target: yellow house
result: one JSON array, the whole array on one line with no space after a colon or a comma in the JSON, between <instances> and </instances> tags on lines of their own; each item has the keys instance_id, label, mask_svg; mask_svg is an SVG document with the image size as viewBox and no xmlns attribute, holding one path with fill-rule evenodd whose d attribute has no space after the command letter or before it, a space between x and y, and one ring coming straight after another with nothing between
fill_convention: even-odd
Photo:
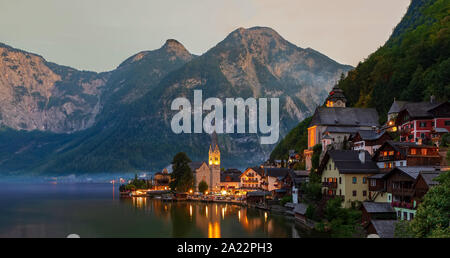
<instances>
[{"instance_id":1,"label":"yellow house","mask_svg":"<svg viewBox=\"0 0 450 258\"><path fill-rule=\"evenodd\" d=\"M320 164L318 171L321 175L322 183L322 192L325 197L334 197L338 196L343 198L343 207L348 208L352 206L352 203L361 202L369 200L369 182L368 177L379 173L379 169L375 162L372 161L370 154L366 151L342 150L328 150Z\"/></svg>"}]
</instances>

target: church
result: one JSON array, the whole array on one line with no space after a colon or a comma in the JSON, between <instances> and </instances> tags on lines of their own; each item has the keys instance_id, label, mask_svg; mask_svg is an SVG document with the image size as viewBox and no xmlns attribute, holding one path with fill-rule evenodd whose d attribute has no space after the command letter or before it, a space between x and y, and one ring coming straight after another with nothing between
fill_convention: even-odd
<instances>
[{"instance_id":1,"label":"church","mask_svg":"<svg viewBox=\"0 0 450 258\"><path fill-rule=\"evenodd\" d=\"M208 162L194 162L188 163L194 175L194 186L196 191L198 191L198 186L201 181L205 181L207 184L210 192L216 192L220 191L220 175L221 171L220 166L220 150L218 144L217 135L215 131L211 135L211 143L209 149Z\"/></svg>"}]
</instances>

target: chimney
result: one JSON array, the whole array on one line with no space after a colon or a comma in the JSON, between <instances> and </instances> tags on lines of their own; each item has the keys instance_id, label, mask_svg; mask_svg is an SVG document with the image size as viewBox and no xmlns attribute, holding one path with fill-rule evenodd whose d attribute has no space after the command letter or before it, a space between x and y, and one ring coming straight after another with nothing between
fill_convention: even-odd
<instances>
[{"instance_id":1,"label":"chimney","mask_svg":"<svg viewBox=\"0 0 450 258\"><path fill-rule=\"evenodd\" d=\"M362 164L366 163L365 162L365 152L366 151L363 150L359 151L359 158Z\"/></svg>"},{"instance_id":2,"label":"chimney","mask_svg":"<svg viewBox=\"0 0 450 258\"><path fill-rule=\"evenodd\" d=\"M430 103L433 103L431 104L435 103L435 101L436 97L433 95L431 95L430 98Z\"/></svg>"}]
</instances>

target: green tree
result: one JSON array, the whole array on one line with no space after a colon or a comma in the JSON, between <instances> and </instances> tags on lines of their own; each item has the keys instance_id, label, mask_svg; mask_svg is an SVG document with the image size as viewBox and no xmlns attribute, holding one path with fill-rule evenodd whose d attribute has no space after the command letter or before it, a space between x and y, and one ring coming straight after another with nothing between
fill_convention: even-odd
<instances>
[{"instance_id":1,"label":"green tree","mask_svg":"<svg viewBox=\"0 0 450 258\"><path fill-rule=\"evenodd\" d=\"M192 187L193 189L194 181L193 173L188 165L191 161L188 156L184 152L180 152L175 155L172 162L172 167L173 171L171 175L172 180L170 184L171 189L181 192L188 192Z\"/></svg>"},{"instance_id":2,"label":"green tree","mask_svg":"<svg viewBox=\"0 0 450 258\"><path fill-rule=\"evenodd\" d=\"M208 190L208 184L203 180L199 183L198 188L199 192L204 193Z\"/></svg>"},{"instance_id":3,"label":"green tree","mask_svg":"<svg viewBox=\"0 0 450 258\"><path fill-rule=\"evenodd\" d=\"M319 174L314 172L310 172L309 177L309 182L304 183L301 188L302 192L303 201L308 202L306 203L317 205L318 203L322 198L322 187L321 178Z\"/></svg>"},{"instance_id":4,"label":"green tree","mask_svg":"<svg viewBox=\"0 0 450 258\"><path fill-rule=\"evenodd\" d=\"M311 172L316 172L320 164L319 165L320 160L320 156L322 152L322 145L320 144L318 144L313 147L313 154L311 160Z\"/></svg>"},{"instance_id":5,"label":"green tree","mask_svg":"<svg viewBox=\"0 0 450 258\"><path fill-rule=\"evenodd\" d=\"M400 220L402 221L399 221L395 224L394 235L395 238L410 238L414 237L414 233L412 231L410 226L410 222L405 220Z\"/></svg>"},{"instance_id":6,"label":"green tree","mask_svg":"<svg viewBox=\"0 0 450 258\"><path fill-rule=\"evenodd\" d=\"M414 219L411 223L411 229L415 237L435 237L437 236L450 238L450 232L448 228L450 224L450 171L443 172L435 179L439 184L431 188L424 197L423 201L418 208Z\"/></svg>"}]
</instances>

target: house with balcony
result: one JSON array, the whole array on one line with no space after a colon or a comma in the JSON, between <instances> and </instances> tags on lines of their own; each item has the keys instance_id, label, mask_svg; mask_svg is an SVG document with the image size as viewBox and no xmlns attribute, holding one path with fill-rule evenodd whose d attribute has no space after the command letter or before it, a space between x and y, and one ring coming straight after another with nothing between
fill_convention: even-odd
<instances>
[{"instance_id":1,"label":"house with balcony","mask_svg":"<svg viewBox=\"0 0 450 258\"><path fill-rule=\"evenodd\" d=\"M169 185L171 181L171 177L166 168L164 168L162 172L158 172L154 174L152 182L154 190L170 190Z\"/></svg>"},{"instance_id":2,"label":"house with balcony","mask_svg":"<svg viewBox=\"0 0 450 258\"><path fill-rule=\"evenodd\" d=\"M395 121L400 133L400 141L404 142L427 143L432 144L430 143L438 144L440 136L450 131L450 102L435 102L433 95L429 102L406 103L399 112Z\"/></svg>"},{"instance_id":3,"label":"house with balcony","mask_svg":"<svg viewBox=\"0 0 450 258\"><path fill-rule=\"evenodd\" d=\"M393 140L389 133L385 131L373 130L358 130L355 135L351 137L352 147L353 150L364 150L368 151L370 155L374 154L378 148L380 148L382 144L389 140Z\"/></svg>"},{"instance_id":4,"label":"house with balcony","mask_svg":"<svg viewBox=\"0 0 450 258\"><path fill-rule=\"evenodd\" d=\"M240 186L241 190L248 191L254 191L263 189L264 181L264 169L261 167L250 167L245 170L240 176Z\"/></svg>"},{"instance_id":5,"label":"house with balcony","mask_svg":"<svg viewBox=\"0 0 450 258\"><path fill-rule=\"evenodd\" d=\"M305 161L307 170L310 170L311 166L311 160L313 153L313 147L318 144L322 144L323 152L330 148L341 149L345 141L349 139L351 135L355 134L358 130L372 130L378 128L379 124L378 119L378 114L376 110L371 108L347 108L345 96L343 96L343 92L336 86L335 86L326 100L326 105L317 107L313 115L312 120L308 128L308 148L304 152Z\"/></svg>"},{"instance_id":6,"label":"house with balcony","mask_svg":"<svg viewBox=\"0 0 450 258\"><path fill-rule=\"evenodd\" d=\"M441 172L442 171L421 171L418 176L413 186L415 190L414 197L414 201L416 201L417 205L421 203L423 200L423 198L430 188L439 184L440 183L434 179L439 176Z\"/></svg>"},{"instance_id":7,"label":"house with balcony","mask_svg":"<svg viewBox=\"0 0 450 258\"><path fill-rule=\"evenodd\" d=\"M417 143L403 142L387 141L374 153L373 159L377 164L380 169L384 169L389 170L395 167L418 166L439 166L441 162L441 156L439 155L438 148L434 146L421 145L415 144Z\"/></svg>"},{"instance_id":8,"label":"house with balcony","mask_svg":"<svg viewBox=\"0 0 450 258\"><path fill-rule=\"evenodd\" d=\"M379 169L375 162L371 158L370 154L366 151L344 150L328 150L321 162L318 171L320 173L322 181L322 189L324 198L330 198L339 197L343 199L343 207L348 208L357 202L362 202L369 199L368 177L375 175L379 173Z\"/></svg>"},{"instance_id":9,"label":"house with balcony","mask_svg":"<svg viewBox=\"0 0 450 258\"><path fill-rule=\"evenodd\" d=\"M413 166L409 167L398 167L394 168L389 172L385 174L382 178L385 182L387 196L387 200L394 208L397 214L397 218L403 220L413 220L417 207L417 203L414 198L416 195L415 183L420 173L429 172L436 172L437 171L435 167L425 166L426 167L418 166Z\"/></svg>"},{"instance_id":10,"label":"house with balcony","mask_svg":"<svg viewBox=\"0 0 450 258\"><path fill-rule=\"evenodd\" d=\"M282 179L291 172L292 172L292 169L286 168L269 168L265 167L264 169L263 167L264 172L263 177L263 188L268 191L272 191L283 188L282 187Z\"/></svg>"},{"instance_id":11,"label":"house with balcony","mask_svg":"<svg viewBox=\"0 0 450 258\"><path fill-rule=\"evenodd\" d=\"M295 205L296 204L298 203L300 198L301 186L305 183L309 181L309 174L310 172L306 170L290 170L286 175L281 181L281 189L286 189L286 194L288 195L292 195L292 201Z\"/></svg>"}]
</instances>

